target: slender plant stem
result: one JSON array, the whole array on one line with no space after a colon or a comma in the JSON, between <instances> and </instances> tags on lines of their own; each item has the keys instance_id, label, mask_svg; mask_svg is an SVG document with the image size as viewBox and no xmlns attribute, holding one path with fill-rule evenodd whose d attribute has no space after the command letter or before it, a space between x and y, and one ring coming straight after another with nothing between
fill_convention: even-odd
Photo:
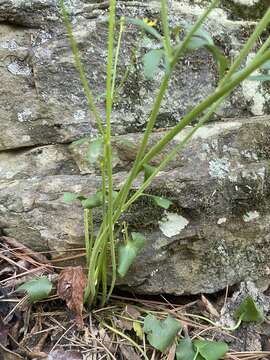
<instances>
[{"instance_id":1,"label":"slender plant stem","mask_svg":"<svg viewBox=\"0 0 270 360\"><path fill-rule=\"evenodd\" d=\"M198 29L202 24L209 14L221 0L214 0L202 15L195 23L189 32L185 37L183 41L177 50L171 63L169 70L165 74L157 96L155 101L153 107L150 117L147 122L147 126L135 160L133 164L132 168L127 179L115 201L114 205L117 210L118 214L117 216L121 213L121 209L127 197L132 184L138 173L141 167L140 162L145 152L149 137L153 129L160 107L162 101L168 85L170 77L179 57L185 49L186 46L191 39L193 35Z\"/></svg>"},{"instance_id":2,"label":"slender plant stem","mask_svg":"<svg viewBox=\"0 0 270 360\"><path fill-rule=\"evenodd\" d=\"M167 0L161 0L161 12L162 24L164 36L164 47L170 62L172 59L173 53L171 45L170 37L170 33L168 21L168 13Z\"/></svg>"},{"instance_id":3,"label":"slender plant stem","mask_svg":"<svg viewBox=\"0 0 270 360\"><path fill-rule=\"evenodd\" d=\"M125 24L125 18L123 17L121 17L120 22L120 27L119 32L118 39L115 56L114 63L113 73L111 91L111 95L114 100L115 89L115 85L117 72L117 67L119 56L120 49L121 45L122 35L124 30Z\"/></svg>"},{"instance_id":4,"label":"slender plant stem","mask_svg":"<svg viewBox=\"0 0 270 360\"><path fill-rule=\"evenodd\" d=\"M92 111L94 115L100 134L104 134L104 130L103 126L102 121L97 110L93 94L90 88L80 57L78 48L77 43L73 35L72 27L69 18L68 13L64 4L64 0L60 0L60 5L64 21L67 31L68 36L76 66L79 73L80 79L86 95L89 107Z\"/></svg>"},{"instance_id":5,"label":"slender plant stem","mask_svg":"<svg viewBox=\"0 0 270 360\"><path fill-rule=\"evenodd\" d=\"M86 261L87 265L89 265L90 255L91 249L89 239L89 211L88 209L84 209L84 227L85 239L86 257Z\"/></svg>"},{"instance_id":6,"label":"slender plant stem","mask_svg":"<svg viewBox=\"0 0 270 360\"><path fill-rule=\"evenodd\" d=\"M155 145L152 147L141 162L140 167L145 163L147 163L167 145L178 133L194 119L202 112L206 109L212 104L216 102L221 96L227 95L238 85L265 62L269 59L270 55L270 51L266 51L258 60L257 58L252 61L252 63L243 70L233 79L203 101L192 110L173 128Z\"/></svg>"}]
</instances>

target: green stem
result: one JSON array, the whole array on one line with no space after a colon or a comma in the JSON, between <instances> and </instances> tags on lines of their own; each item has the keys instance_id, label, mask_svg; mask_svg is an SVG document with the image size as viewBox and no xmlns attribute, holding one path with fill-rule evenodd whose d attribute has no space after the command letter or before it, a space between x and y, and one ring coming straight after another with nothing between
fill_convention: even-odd
<instances>
[{"instance_id":1,"label":"green stem","mask_svg":"<svg viewBox=\"0 0 270 360\"><path fill-rule=\"evenodd\" d=\"M170 41L170 34L168 22L168 15L167 0L161 0L161 12L162 24L164 36L164 46L167 56L168 54L169 61L173 60L172 59L173 53Z\"/></svg>"},{"instance_id":2,"label":"green stem","mask_svg":"<svg viewBox=\"0 0 270 360\"><path fill-rule=\"evenodd\" d=\"M214 0L202 15L195 23L177 50L171 63L170 69L165 73L164 77L157 96L149 119L148 120L146 129L138 152L132 168L126 181L118 195L115 201L115 208L117 208L118 216L120 215L122 206L126 200L127 197L132 184L137 175L140 168L140 162L145 152L149 137L153 129L160 107L163 98L167 88L171 74L176 64L179 57L185 49L186 46L191 39L193 35L198 29L202 24L209 14L213 9L221 0Z\"/></svg>"},{"instance_id":3,"label":"green stem","mask_svg":"<svg viewBox=\"0 0 270 360\"><path fill-rule=\"evenodd\" d=\"M100 134L104 134L104 130L102 120L99 115L96 106L93 94L91 90L81 61L77 44L73 34L71 23L70 24L68 13L64 4L64 0L60 0L60 5L62 14L67 31L68 36L75 62L80 78L82 84L86 95L89 107L92 111L94 115Z\"/></svg>"},{"instance_id":4,"label":"green stem","mask_svg":"<svg viewBox=\"0 0 270 360\"><path fill-rule=\"evenodd\" d=\"M86 259L87 267L89 264L91 250L89 240L89 211L88 209L84 209L84 227L85 241L86 255Z\"/></svg>"},{"instance_id":5,"label":"green stem","mask_svg":"<svg viewBox=\"0 0 270 360\"><path fill-rule=\"evenodd\" d=\"M124 31L125 19L124 17L121 17L120 22L120 27L118 39L115 56L114 65L112 82L111 91L112 98L114 98L115 90L115 86L117 71L117 67L119 56L123 31Z\"/></svg>"},{"instance_id":6,"label":"green stem","mask_svg":"<svg viewBox=\"0 0 270 360\"><path fill-rule=\"evenodd\" d=\"M270 55L270 51L266 51L259 59L255 58L249 66L248 66L242 71L233 79L203 101L192 110L172 129L155 145L152 147L141 162L139 167L141 168L143 164L147 163L165 147L174 137L194 119L201 113L218 100L222 97L226 95L226 96L237 86L253 72L269 59Z\"/></svg>"},{"instance_id":7,"label":"green stem","mask_svg":"<svg viewBox=\"0 0 270 360\"><path fill-rule=\"evenodd\" d=\"M230 331L230 332L234 331L238 329L242 322L242 317L240 316L237 322L234 326L230 327L225 327L217 323L216 323L208 318L200 315L194 314L190 314L186 313L188 314L183 314L192 318L203 320L212 325L218 328L219 328L224 331Z\"/></svg>"}]
</instances>

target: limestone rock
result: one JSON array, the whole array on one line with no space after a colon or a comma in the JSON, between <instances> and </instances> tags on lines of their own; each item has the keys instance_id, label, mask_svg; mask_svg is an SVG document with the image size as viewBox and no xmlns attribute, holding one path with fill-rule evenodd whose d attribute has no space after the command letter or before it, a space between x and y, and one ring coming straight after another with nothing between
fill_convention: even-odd
<instances>
[{"instance_id":1,"label":"limestone rock","mask_svg":"<svg viewBox=\"0 0 270 360\"><path fill-rule=\"evenodd\" d=\"M200 129L190 143L156 179L148 190L149 193L170 198L174 204L167 212L155 206L148 198L142 198L125 214L130 228L142 231L147 239L147 244L129 273L121 283L125 286L131 286L134 291L148 293L157 293L161 292L178 294L187 293L212 292L250 278L266 283L269 277L268 252L270 237L270 215L269 211L270 193L270 150L269 146L270 130L269 116L210 124ZM78 204L65 204L61 195L66 191L89 194L93 193L101 186L100 175L95 175L95 169L85 169L82 174L74 159L78 159L80 152L75 153L70 147L49 145L32 150L21 151L15 155L20 168L16 165L9 168L5 165L0 170L1 177L0 190L0 226L5 234L16 237L33 248L56 250L54 256L69 248L79 247L83 244L82 211ZM129 162L119 162L114 178L115 190L124 179L130 166ZM138 134L128 134L129 140L138 143ZM156 142L163 134L157 131L151 141ZM94 215L96 225L101 221L99 212ZM182 134L172 143L171 148L185 134ZM138 187L141 180L139 178L133 186ZM0 159L0 164L5 164L4 159ZM7 163L12 158L6 158Z\"/></svg>"}]
</instances>

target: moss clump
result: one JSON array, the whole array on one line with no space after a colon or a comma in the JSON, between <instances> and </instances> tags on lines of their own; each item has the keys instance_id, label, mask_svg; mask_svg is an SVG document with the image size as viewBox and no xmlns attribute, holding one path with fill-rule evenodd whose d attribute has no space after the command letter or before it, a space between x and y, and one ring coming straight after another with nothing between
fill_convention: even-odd
<instances>
[{"instance_id":1,"label":"moss clump","mask_svg":"<svg viewBox=\"0 0 270 360\"><path fill-rule=\"evenodd\" d=\"M252 6L245 5L238 3L235 2L231 0L224 0L221 2L221 6L227 11L229 11L230 17L233 20L256 20L262 18L269 6L269 0L261 0Z\"/></svg>"}]
</instances>

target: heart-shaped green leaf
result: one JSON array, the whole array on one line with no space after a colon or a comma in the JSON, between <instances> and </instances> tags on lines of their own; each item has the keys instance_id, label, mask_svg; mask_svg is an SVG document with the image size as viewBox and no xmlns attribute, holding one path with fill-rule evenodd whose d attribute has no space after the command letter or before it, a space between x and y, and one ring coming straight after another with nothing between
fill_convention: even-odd
<instances>
[{"instance_id":1,"label":"heart-shaped green leaf","mask_svg":"<svg viewBox=\"0 0 270 360\"><path fill-rule=\"evenodd\" d=\"M119 276L124 277L136 257L143 247L145 243L145 239L143 235L137 232L132 232L131 234L132 240L128 240L127 244L125 245L121 245L119 248L118 270Z\"/></svg>"},{"instance_id":2,"label":"heart-shaped green leaf","mask_svg":"<svg viewBox=\"0 0 270 360\"><path fill-rule=\"evenodd\" d=\"M178 344L176 350L176 359L179 360L193 360L195 356L196 352L195 352L193 344L190 338L183 338L185 339L181 339ZM195 359L198 360L198 358Z\"/></svg>"},{"instance_id":3,"label":"heart-shaped green leaf","mask_svg":"<svg viewBox=\"0 0 270 360\"><path fill-rule=\"evenodd\" d=\"M74 193L66 192L65 192L63 197L65 202L71 202L75 200L77 200L82 201L86 199L86 197L82 195L78 195Z\"/></svg>"},{"instance_id":4,"label":"heart-shaped green leaf","mask_svg":"<svg viewBox=\"0 0 270 360\"><path fill-rule=\"evenodd\" d=\"M150 80L153 79L154 75L157 73L159 65L161 61L162 56L164 55L164 51L161 49L153 49L146 53L143 58L143 69L145 77Z\"/></svg>"},{"instance_id":5,"label":"heart-shaped green leaf","mask_svg":"<svg viewBox=\"0 0 270 360\"><path fill-rule=\"evenodd\" d=\"M222 357L223 357L225 353L229 351L228 345L224 342L219 342L203 340L195 340L194 342L194 346L201 356L206 360L218 360Z\"/></svg>"},{"instance_id":6,"label":"heart-shaped green leaf","mask_svg":"<svg viewBox=\"0 0 270 360\"><path fill-rule=\"evenodd\" d=\"M88 209L93 209L93 208L101 206L103 202L103 195L101 191L98 192L94 194L89 197L82 200L81 203L83 207L83 208Z\"/></svg>"},{"instance_id":7,"label":"heart-shaped green leaf","mask_svg":"<svg viewBox=\"0 0 270 360\"><path fill-rule=\"evenodd\" d=\"M35 302L44 299L48 297L52 289L52 284L48 279L47 277L43 276L42 277L32 280L28 281L17 288L17 291L24 291L27 293L28 297L31 302Z\"/></svg>"},{"instance_id":8,"label":"heart-shaped green leaf","mask_svg":"<svg viewBox=\"0 0 270 360\"><path fill-rule=\"evenodd\" d=\"M247 322L258 321L262 321L264 318L262 311L258 308L253 299L251 296L247 296L237 309L234 315L236 319L240 319L239 318L243 321Z\"/></svg>"},{"instance_id":9,"label":"heart-shaped green leaf","mask_svg":"<svg viewBox=\"0 0 270 360\"><path fill-rule=\"evenodd\" d=\"M168 199L161 197L155 196L151 196L156 204L161 207L165 209L167 209L174 203Z\"/></svg>"},{"instance_id":10,"label":"heart-shaped green leaf","mask_svg":"<svg viewBox=\"0 0 270 360\"><path fill-rule=\"evenodd\" d=\"M169 345L173 342L177 333L181 328L180 323L169 315L165 320L158 320L154 315L148 314L144 320L144 331L147 335L147 338L150 344L155 348L163 352L167 349Z\"/></svg>"},{"instance_id":11,"label":"heart-shaped green leaf","mask_svg":"<svg viewBox=\"0 0 270 360\"><path fill-rule=\"evenodd\" d=\"M88 148L86 157L90 164L93 164L99 160L102 155L103 149L103 139L98 139L91 141Z\"/></svg>"}]
</instances>

